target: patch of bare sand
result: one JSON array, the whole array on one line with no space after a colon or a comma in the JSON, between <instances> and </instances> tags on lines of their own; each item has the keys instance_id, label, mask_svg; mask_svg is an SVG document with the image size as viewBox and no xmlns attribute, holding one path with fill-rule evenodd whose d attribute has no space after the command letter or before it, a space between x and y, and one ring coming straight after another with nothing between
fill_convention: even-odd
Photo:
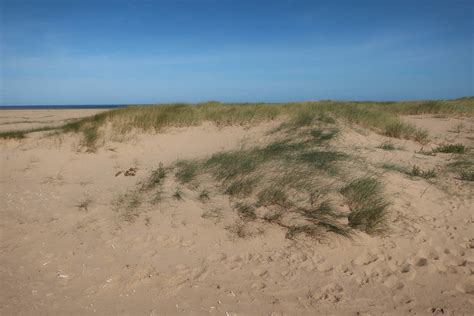
<instances>
[{"instance_id":1,"label":"patch of bare sand","mask_svg":"<svg viewBox=\"0 0 474 316\"><path fill-rule=\"evenodd\" d=\"M404 116L403 119L407 122L416 125L417 127L425 129L429 131L430 135L434 142L439 142L454 143L458 142L463 143L474 143L474 119L471 117L459 117L455 118L451 117L441 117L422 115L414 115L412 116Z\"/></svg>"},{"instance_id":2,"label":"patch of bare sand","mask_svg":"<svg viewBox=\"0 0 474 316\"><path fill-rule=\"evenodd\" d=\"M392 204L392 232L386 237L371 237L361 233L351 241L335 237L323 243L305 239L291 242L280 228L270 226L248 238L237 238L227 230L234 216L228 199L213 197L206 203L199 202L196 191L183 188L183 200L172 199L173 182L166 186L162 201L155 206L148 206L134 223L125 222L117 216L112 203L117 195L131 189L162 161L165 165L181 158L200 158L219 151L269 142L268 133L277 123L269 123L246 129L241 127L217 128L211 125L169 130L162 134L152 135L138 134L122 142L109 141L94 154L80 153L78 137L42 138L40 134L22 141L2 141L0 162L1 270L0 314L122 314L149 315L172 314L287 315L346 314L471 313L473 306L474 235L472 228L474 221L473 185L446 177L447 190L427 181L393 172L381 172L376 164L389 160L411 164L419 162L415 150L419 145L410 141L392 140L401 149L386 151L375 147L388 139L369 132L347 128L332 144L341 150L354 153L369 172L380 173ZM445 162L440 156L426 156L423 161L435 167ZM116 173L136 167L136 175L127 177Z\"/></svg>"},{"instance_id":3,"label":"patch of bare sand","mask_svg":"<svg viewBox=\"0 0 474 316\"><path fill-rule=\"evenodd\" d=\"M33 110L29 109L21 110L4 110L0 109L0 132L5 131L11 131L26 130L34 128L54 126L59 126L71 120L94 115L109 110L107 109L51 109Z\"/></svg>"}]
</instances>

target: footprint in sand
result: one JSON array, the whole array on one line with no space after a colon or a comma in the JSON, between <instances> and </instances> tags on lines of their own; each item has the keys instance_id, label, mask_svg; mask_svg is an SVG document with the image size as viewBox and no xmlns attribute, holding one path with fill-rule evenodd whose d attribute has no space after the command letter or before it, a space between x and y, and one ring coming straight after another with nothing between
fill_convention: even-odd
<instances>
[{"instance_id":1,"label":"footprint in sand","mask_svg":"<svg viewBox=\"0 0 474 316\"><path fill-rule=\"evenodd\" d=\"M474 281L470 280L472 281L463 282L456 284L456 289L460 292L462 293L474 295Z\"/></svg>"},{"instance_id":2,"label":"footprint in sand","mask_svg":"<svg viewBox=\"0 0 474 316\"><path fill-rule=\"evenodd\" d=\"M383 278L386 278L392 275L392 270L386 267L380 267L375 271L377 271L379 275Z\"/></svg>"},{"instance_id":3,"label":"footprint in sand","mask_svg":"<svg viewBox=\"0 0 474 316\"><path fill-rule=\"evenodd\" d=\"M333 270L334 268L331 264L327 262L324 262L317 265L317 270L320 272L329 272Z\"/></svg>"},{"instance_id":4,"label":"footprint in sand","mask_svg":"<svg viewBox=\"0 0 474 316\"><path fill-rule=\"evenodd\" d=\"M206 258L208 262L215 263L221 262L225 260L227 258L226 254L222 253L213 253Z\"/></svg>"},{"instance_id":5,"label":"footprint in sand","mask_svg":"<svg viewBox=\"0 0 474 316\"><path fill-rule=\"evenodd\" d=\"M237 263L239 262L242 262L243 260L243 259L240 255L236 254L233 255L228 258L229 263L230 262Z\"/></svg>"},{"instance_id":6,"label":"footprint in sand","mask_svg":"<svg viewBox=\"0 0 474 316\"><path fill-rule=\"evenodd\" d=\"M378 256L368 252L367 252L356 258L353 262L356 265L368 265L378 260Z\"/></svg>"},{"instance_id":7,"label":"footprint in sand","mask_svg":"<svg viewBox=\"0 0 474 316\"><path fill-rule=\"evenodd\" d=\"M408 304L412 302L414 300L411 297L406 294L397 294L392 297L392 298L395 303L400 304Z\"/></svg>"},{"instance_id":8,"label":"footprint in sand","mask_svg":"<svg viewBox=\"0 0 474 316\"><path fill-rule=\"evenodd\" d=\"M408 273L411 269L411 265L408 263L403 263L400 267L400 272L403 273Z\"/></svg>"},{"instance_id":9,"label":"footprint in sand","mask_svg":"<svg viewBox=\"0 0 474 316\"><path fill-rule=\"evenodd\" d=\"M255 290L261 290L265 288L266 287L265 283L261 282L254 282L253 284L252 282L251 288Z\"/></svg>"},{"instance_id":10,"label":"footprint in sand","mask_svg":"<svg viewBox=\"0 0 474 316\"><path fill-rule=\"evenodd\" d=\"M369 278L368 278L364 276L365 277L357 277L355 280L356 283L360 286L362 286L369 283Z\"/></svg>"},{"instance_id":11,"label":"footprint in sand","mask_svg":"<svg viewBox=\"0 0 474 316\"><path fill-rule=\"evenodd\" d=\"M402 282L396 277L392 275L385 279L386 280L382 283L387 287L396 290L400 290L404 287L404 283Z\"/></svg>"},{"instance_id":12,"label":"footprint in sand","mask_svg":"<svg viewBox=\"0 0 474 316\"><path fill-rule=\"evenodd\" d=\"M348 275L352 275L353 273L353 272L349 267L345 265L340 265L342 266L337 266L335 270L339 273Z\"/></svg>"},{"instance_id":13,"label":"footprint in sand","mask_svg":"<svg viewBox=\"0 0 474 316\"><path fill-rule=\"evenodd\" d=\"M268 270L264 269L266 268L261 267L253 270L252 269L252 274L256 277L261 277L267 274L268 274Z\"/></svg>"},{"instance_id":14,"label":"footprint in sand","mask_svg":"<svg viewBox=\"0 0 474 316\"><path fill-rule=\"evenodd\" d=\"M417 257L413 259L414 266L419 267L423 267L428 265L428 259L424 257Z\"/></svg>"},{"instance_id":15,"label":"footprint in sand","mask_svg":"<svg viewBox=\"0 0 474 316\"><path fill-rule=\"evenodd\" d=\"M335 303L341 301L344 289L340 284L336 283L330 283L318 291L319 294L315 297L319 300L325 301L329 301Z\"/></svg>"},{"instance_id":16,"label":"footprint in sand","mask_svg":"<svg viewBox=\"0 0 474 316\"><path fill-rule=\"evenodd\" d=\"M470 241L466 241L466 243L464 245L466 249L474 249L474 240L468 240Z\"/></svg>"},{"instance_id":17,"label":"footprint in sand","mask_svg":"<svg viewBox=\"0 0 474 316\"><path fill-rule=\"evenodd\" d=\"M293 253L289 258L289 262L292 264L304 262L307 260L307 256L303 253Z\"/></svg>"}]
</instances>

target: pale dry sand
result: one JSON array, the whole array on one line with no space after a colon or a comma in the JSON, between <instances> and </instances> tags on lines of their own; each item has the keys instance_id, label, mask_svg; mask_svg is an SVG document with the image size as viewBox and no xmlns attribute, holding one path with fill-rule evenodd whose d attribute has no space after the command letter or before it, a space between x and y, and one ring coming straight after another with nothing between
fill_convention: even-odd
<instances>
[{"instance_id":1,"label":"pale dry sand","mask_svg":"<svg viewBox=\"0 0 474 316\"><path fill-rule=\"evenodd\" d=\"M322 243L308 239L288 240L280 227L267 226L252 238L236 238L226 228L233 218L229 200L212 196L208 203L199 202L196 191L183 189L183 201L170 198L175 185L172 181L165 185L162 202L154 207L147 206L134 223L124 222L114 210L112 201L120 194L132 189L161 163L168 165L177 159L205 157L218 151L269 142L268 132L278 124L273 122L249 128L237 127L218 128L209 124L196 127L170 129L160 134L135 134L119 141L108 140L95 154L79 150L79 137L71 135L48 137L43 133L36 133L21 141L0 139L0 230L0 315L55 315L59 314L140 315L304 315L327 314L338 315L427 314L468 315L474 312L474 185L446 175L441 184L381 170L380 175L391 204L391 232L385 237L357 234L352 241L334 236ZM429 156L414 153L422 147L411 141L390 139L399 149L387 152L376 147L387 138L359 128L345 127L333 145L362 159L371 165L387 162L438 168L454 158L448 154ZM427 129L438 137L425 148L444 142L461 139L466 145L473 146L473 120L424 117L409 117L410 121ZM29 121L57 113L51 112L21 111L17 116ZM137 167L136 177L115 176L117 172ZM465 126L459 133L449 132L461 123ZM79 207L84 200L90 202L86 208Z\"/></svg>"},{"instance_id":2,"label":"pale dry sand","mask_svg":"<svg viewBox=\"0 0 474 316\"><path fill-rule=\"evenodd\" d=\"M107 109L52 109L30 110L4 110L0 109L0 132L18 130L24 130L48 126L59 126L72 120L97 114L109 110Z\"/></svg>"}]
</instances>

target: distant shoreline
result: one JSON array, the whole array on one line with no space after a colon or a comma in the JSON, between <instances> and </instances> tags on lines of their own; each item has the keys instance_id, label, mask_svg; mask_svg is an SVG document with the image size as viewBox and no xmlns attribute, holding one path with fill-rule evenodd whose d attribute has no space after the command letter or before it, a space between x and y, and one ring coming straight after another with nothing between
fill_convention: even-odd
<instances>
[{"instance_id":1,"label":"distant shoreline","mask_svg":"<svg viewBox=\"0 0 474 316\"><path fill-rule=\"evenodd\" d=\"M36 105L14 106L0 106L0 110L33 110L38 109L36 110L51 109L108 109L124 107L129 106L124 104L122 105Z\"/></svg>"}]
</instances>

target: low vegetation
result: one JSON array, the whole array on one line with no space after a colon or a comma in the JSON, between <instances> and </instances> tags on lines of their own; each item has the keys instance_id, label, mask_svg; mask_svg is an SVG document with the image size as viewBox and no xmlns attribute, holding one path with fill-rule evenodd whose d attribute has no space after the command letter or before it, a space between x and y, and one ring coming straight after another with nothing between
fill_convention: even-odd
<instances>
[{"instance_id":1,"label":"low vegetation","mask_svg":"<svg viewBox=\"0 0 474 316\"><path fill-rule=\"evenodd\" d=\"M474 181L474 171L464 170L463 170L459 172L459 177L461 180L468 181Z\"/></svg>"},{"instance_id":2,"label":"low vegetation","mask_svg":"<svg viewBox=\"0 0 474 316\"><path fill-rule=\"evenodd\" d=\"M195 177L197 172L197 168L198 168L197 164L192 161L188 161L183 160L176 162L177 171L175 174L176 179L182 184L185 184L191 182Z\"/></svg>"},{"instance_id":3,"label":"low vegetation","mask_svg":"<svg viewBox=\"0 0 474 316\"><path fill-rule=\"evenodd\" d=\"M141 214L144 203L156 204L167 198L178 201L192 198L211 205L215 196L228 196L236 221L231 230L240 236L246 235L247 225L276 225L284 229L288 238L296 238L303 235L319 239L334 235L350 238L357 230L370 234L381 234L388 230L389 204L384 195L382 183L375 176L365 176L367 170L358 164L351 152L338 150L334 147L343 124L362 126L387 137L409 139L424 143L428 136L426 132L402 121L400 114L474 115L471 99L433 102L340 102L328 101L280 104L226 104L211 102L196 105L178 104L154 106L135 106L117 109L68 123L56 129L66 132L81 133L83 146L89 151L95 151L107 128L111 128L115 134L126 134L135 129L154 132L173 126L195 126L207 121L219 126L253 124L278 118L282 123L273 132L273 141L265 145L216 153L203 159L191 160L179 160L167 168L161 165L134 189L115 198L115 208L125 220L132 222ZM474 172L467 148L461 144L437 146L429 154L442 153L464 154L449 167L459 175L460 180L472 181ZM418 166L407 167L393 164L383 164L384 169L399 172L410 176L431 179L437 176L436 169L423 169ZM33 131L0 133L1 138L21 138ZM205 218L225 217L225 211L206 212ZM389 151L396 149L392 142L387 141L377 147ZM165 181L171 185L167 191L163 190ZM167 177L170 172L175 177Z\"/></svg>"},{"instance_id":4,"label":"low vegetation","mask_svg":"<svg viewBox=\"0 0 474 316\"><path fill-rule=\"evenodd\" d=\"M380 182L376 179L372 177L363 177L353 181L341 189L341 192L346 198L351 211L348 216L349 227L351 227L360 229L368 233L379 233L385 231L386 225L387 208L389 204L382 195L382 187Z\"/></svg>"},{"instance_id":5,"label":"low vegetation","mask_svg":"<svg viewBox=\"0 0 474 316\"><path fill-rule=\"evenodd\" d=\"M183 199L183 194L182 190L178 187L176 187L174 192L172 196L175 200L179 200L178 201Z\"/></svg>"},{"instance_id":6,"label":"low vegetation","mask_svg":"<svg viewBox=\"0 0 474 316\"><path fill-rule=\"evenodd\" d=\"M386 170L397 172L413 177L420 177L426 179L431 179L437 177L437 173L435 169L433 168L424 170L419 167L420 166L414 165L410 168L399 164L386 163L382 163L381 167Z\"/></svg>"},{"instance_id":7,"label":"low vegetation","mask_svg":"<svg viewBox=\"0 0 474 316\"><path fill-rule=\"evenodd\" d=\"M77 204L77 208L82 211L88 211L91 204L92 203L92 199L88 198L85 198Z\"/></svg>"},{"instance_id":8,"label":"low vegetation","mask_svg":"<svg viewBox=\"0 0 474 316\"><path fill-rule=\"evenodd\" d=\"M383 232L387 214L388 203L385 202L380 184L374 179L365 180L375 185L371 192L367 193L368 187L357 186L355 181L351 187L340 188L345 182L345 175L341 171L348 163L349 155L332 149L330 143L338 134L338 130L330 120L322 121L318 119L298 129L293 124L285 124L278 129L280 134L274 141L264 146L217 153L203 160L181 160L174 163L175 179L194 190L205 180L207 188L196 195L200 201L206 202L210 199L209 188L216 191L217 195L227 195L233 203L238 220L228 231L235 231L238 236L249 236L244 222L255 222L265 224L277 225L285 229L287 238L294 238L303 235L319 239L324 238L331 234L347 237L351 236L355 229L371 234ZM339 199L350 207L350 212L343 211L333 199ZM367 205L355 201L355 194L365 194ZM175 192L172 196L178 199L182 195Z\"/></svg>"},{"instance_id":9,"label":"low vegetation","mask_svg":"<svg viewBox=\"0 0 474 316\"><path fill-rule=\"evenodd\" d=\"M392 112L387 110L388 104L379 105L369 104L323 102L285 105L239 105L205 104L194 106L178 105L144 110L161 112L157 125L123 118L118 114L116 120L125 119L129 122L142 122L134 128L153 129L168 126L194 125L208 119L218 125L243 124L288 116L274 132L274 140L266 145L216 153L204 159L176 161L172 167L177 184L198 192L187 198L195 197L203 203L209 203L211 196L226 195L231 201L237 220L230 231L235 231L238 236L248 236L246 223L259 223L263 225L277 225L285 229L287 238L296 238L302 235L320 239L332 234L350 238L355 231L362 231L369 234L381 234L389 230L389 203L384 196L382 183L374 176L360 176L348 182L348 174L365 174L364 168L356 163L347 152L336 151L331 143L339 136L339 125L348 122L370 128L386 136L401 138L409 138L422 142L427 139L426 133L402 122L394 112L407 114L400 108ZM383 169L399 172L409 176L430 179L437 177L436 169L425 169L416 165L409 167L393 164L382 164ZM430 152L464 153L468 151L462 144L438 146ZM178 186L170 193L170 197L180 201L183 197L183 190ZM377 147L386 150L395 150L394 144L388 140ZM472 173L459 173L461 180L472 180ZM122 109L138 115L143 110ZM415 105L428 112L428 105ZM230 113L225 121L220 111ZM154 115L147 113L147 121ZM205 190L199 187L205 182ZM112 125L119 121L109 120ZM223 210L219 216L225 216ZM152 173L150 179L156 178Z\"/></svg>"},{"instance_id":10,"label":"low vegetation","mask_svg":"<svg viewBox=\"0 0 474 316\"><path fill-rule=\"evenodd\" d=\"M162 189L165 179L167 176L167 171L160 162L159 167L151 171L150 176L139 184L135 190L131 190L119 195L114 199L113 204L115 209L124 220L130 222L134 222L139 217L140 213L139 208L146 199L145 197L149 197L149 201L152 205L161 202L162 196Z\"/></svg>"},{"instance_id":11,"label":"low vegetation","mask_svg":"<svg viewBox=\"0 0 474 316\"><path fill-rule=\"evenodd\" d=\"M434 153L447 153L464 154L466 151L466 149L464 145L462 144L447 144L438 146L435 148L433 150Z\"/></svg>"},{"instance_id":12,"label":"low vegetation","mask_svg":"<svg viewBox=\"0 0 474 316\"><path fill-rule=\"evenodd\" d=\"M474 181L474 154L472 150L467 153L468 154L463 155L459 155L455 161L448 164L448 170L457 174L459 179L465 181Z\"/></svg>"},{"instance_id":13,"label":"low vegetation","mask_svg":"<svg viewBox=\"0 0 474 316\"><path fill-rule=\"evenodd\" d=\"M208 190L207 189L203 189L200 193L198 198L199 198L200 201L204 203L210 200L210 194Z\"/></svg>"},{"instance_id":14,"label":"low vegetation","mask_svg":"<svg viewBox=\"0 0 474 316\"><path fill-rule=\"evenodd\" d=\"M401 173L409 175L411 171L408 167L399 164L389 163L382 163L381 166L383 169L387 170Z\"/></svg>"},{"instance_id":15,"label":"low vegetation","mask_svg":"<svg viewBox=\"0 0 474 316\"><path fill-rule=\"evenodd\" d=\"M0 132L0 139L22 139L26 138L28 134L37 132L50 131L59 129L62 127L44 126L46 127L41 127L24 130L16 131L8 131Z\"/></svg>"},{"instance_id":16,"label":"low vegetation","mask_svg":"<svg viewBox=\"0 0 474 316\"><path fill-rule=\"evenodd\" d=\"M444 101L410 102L349 102L327 101L293 103L279 104L227 104L216 102L209 102L195 105L189 104L176 104L149 106L132 106L116 109L85 118L70 122L58 127L45 127L24 131L9 131L0 133L0 138L23 138L30 133L43 130L55 130L82 134L84 147L91 152L96 150L97 142L102 136L101 130L107 126L111 126L115 135L125 134L135 129L146 131L159 131L167 127L194 126L206 121L211 122L219 126L234 125L247 125L279 118L285 121L287 126L297 128L308 126L317 121L327 124L333 124L340 120L374 130L376 132L390 137L410 139L423 143L427 140L426 132L402 121L398 115L428 114L445 115L463 115L474 116L474 98L465 98L456 100Z\"/></svg>"},{"instance_id":17,"label":"low vegetation","mask_svg":"<svg viewBox=\"0 0 474 316\"><path fill-rule=\"evenodd\" d=\"M384 150L395 150L395 147L393 143L389 142L385 142L376 147Z\"/></svg>"},{"instance_id":18,"label":"low vegetation","mask_svg":"<svg viewBox=\"0 0 474 316\"><path fill-rule=\"evenodd\" d=\"M414 165L411 170L409 174L411 176L416 177L420 177L425 179L429 179L434 178L437 176L436 170L433 168L434 169L423 170L419 167L420 166Z\"/></svg>"}]
</instances>

